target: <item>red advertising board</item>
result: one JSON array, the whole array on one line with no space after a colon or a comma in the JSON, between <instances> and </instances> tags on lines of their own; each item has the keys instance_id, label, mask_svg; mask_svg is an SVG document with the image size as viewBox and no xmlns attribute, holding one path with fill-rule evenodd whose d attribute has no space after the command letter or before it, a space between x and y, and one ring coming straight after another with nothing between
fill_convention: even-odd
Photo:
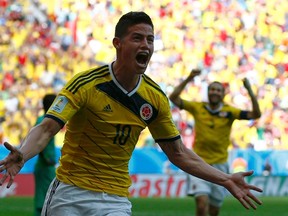
<instances>
[{"instance_id":1,"label":"red advertising board","mask_svg":"<svg viewBox=\"0 0 288 216\"><path fill-rule=\"evenodd\" d=\"M6 187L8 183L6 179L6 182L0 188L0 197L13 196L33 196L34 194L34 175L32 174L20 174L15 177L14 182L8 190L7 187ZM2 175L0 175L0 178L2 178Z\"/></svg>"},{"instance_id":2,"label":"red advertising board","mask_svg":"<svg viewBox=\"0 0 288 216\"><path fill-rule=\"evenodd\" d=\"M131 175L132 184L130 188L130 197L182 197L186 196L186 176L183 172L182 174L173 175L157 174L145 174ZM263 189L263 193L255 195L270 196L288 196L288 178L283 176L253 176L246 179L251 184L255 185ZM4 184L0 189L0 197L15 196L34 196L34 178L33 174L20 174L15 177L15 181L9 189L6 188L7 184L7 180ZM2 176L0 174L0 179Z\"/></svg>"}]
</instances>

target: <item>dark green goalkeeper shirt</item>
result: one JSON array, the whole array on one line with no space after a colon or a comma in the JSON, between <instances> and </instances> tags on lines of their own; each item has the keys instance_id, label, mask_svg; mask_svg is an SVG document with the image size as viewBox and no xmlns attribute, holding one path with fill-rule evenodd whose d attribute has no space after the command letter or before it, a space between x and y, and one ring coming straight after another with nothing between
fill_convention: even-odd
<instances>
[{"instance_id":1,"label":"dark green goalkeeper shirt","mask_svg":"<svg viewBox=\"0 0 288 216\"><path fill-rule=\"evenodd\" d=\"M43 204L45 199L46 193L51 182L54 178L56 174L55 170L56 161L56 157L55 140L53 137L49 142L48 144L43 151L39 154L36 162L34 171L35 189L34 203L35 209L35 214L33 215L40 215ZM36 120L36 125L40 123L43 119L45 115L38 117L37 122Z\"/></svg>"}]
</instances>

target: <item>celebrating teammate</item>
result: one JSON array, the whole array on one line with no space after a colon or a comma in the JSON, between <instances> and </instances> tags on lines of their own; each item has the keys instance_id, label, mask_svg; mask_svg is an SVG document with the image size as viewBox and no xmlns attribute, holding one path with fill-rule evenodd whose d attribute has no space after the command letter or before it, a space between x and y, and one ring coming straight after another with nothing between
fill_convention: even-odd
<instances>
[{"instance_id":1,"label":"celebrating teammate","mask_svg":"<svg viewBox=\"0 0 288 216\"><path fill-rule=\"evenodd\" d=\"M228 157L228 148L230 144L230 133L233 122L236 119L244 119L246 120L259 118L261 114L257 100L252 90L248 78L243 80L244 87L246 88L251 99L252 107L252 111L242 110L224 103L223 101L225 94L224 86L219 82L212 82L208 87L208 102L197 102L184 100L179 96L188 83L193 80L195 76L199 75L201 71L197 69L194 69L185 80L178 85L170 95L169 97L172 102L181 109L186 110L194 116L195 124L195 141L193 144L193 150L206 162L216 168L228 174L229 170L227 161ZM212 216L217 216L223 203L225 192L224 188L218 185L202 180L189 174L188 183L188 195L195 195L196 205L196 216L204 216L208 214Z\"/></svg>"},{"instance_id":2,"label":"celebrating teammate","mask_svg":"<svg viewBox=\"0 0 288 216\"><path fill-rule=\"evenodd\" d=\"M0 185L8 179L8 188L12 184L15 176L23 166L25 162L40 152L47 144L50 139L66 124L66 131L59 168L57 168L55 180L51 183L41 215L57 216L70 215L97 215L122 216L131 215L131 204L128 198L128 190L131 184L128 168L128 164L142 129L148 127L153 137L168 157L171 162L186 172L225 187L240 201L245 208L256 208L256 203L261 204L260 200L252 194L251 190L261 191L261 189L246 183L244 177L252 175L253 171L229 175L210 166L194 153L183 145L178 131L172 120L168 98L154 81L144 74L154 50L154 27L150 18L145 12L129 12L120 18L115 29L115 36L112 41L116 51L116 60L108 64L79 73L66 84L47 113L42 123L32 128L23 142L20 150L5 142L6 148L10 150L9 156L0 161L0 172L6 170L0 181Z\"/></svg>"}]
</instances>

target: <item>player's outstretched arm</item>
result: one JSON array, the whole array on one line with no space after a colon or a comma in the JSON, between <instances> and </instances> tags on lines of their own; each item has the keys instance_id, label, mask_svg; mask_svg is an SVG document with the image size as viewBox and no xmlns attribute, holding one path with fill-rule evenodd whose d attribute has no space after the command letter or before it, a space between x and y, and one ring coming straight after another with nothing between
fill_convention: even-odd
<instances>
[{"instance_id":1,"label":"player's outstretched arm","mask_svg":"<svg viewBox=\"0 0 288 216\"><path fill-rule=\"evenodd\" d=\"M243 84L246 89L247 90L249 95L251 99L252 105L252 111L249 111L247 115L248 119L257 119L261 117L261 113L259 105L256 97L252 90L249 80L246 78L245 78L241 81L243 81Z\"/></svg>"},{"instance_id":2,"label":"player's outstretched arm","mask_svg":"<svg viewBox=\"0 0 288 216\"><path fill-rule=\"evenodd\" d=\"M19 149L13 146L6 142L4 145L10 152L5 158L0 161L0 172L6 171L0 179L0 187L8 179L7 189L12 185L12 184L16 175L19 173L25 162L41 152L47 145L50 140L62 127L53 119L45 118L40 124L32 128L24 140Z\"/></svg>"},{"instance_id":3,"label":"player's outstretched arm","mask_svg":"<svg viewBox=\"0 0 288 216\"><path fill-rule=\"evenodd\" d=\"M176 106L181 107L181 103L182 103L180 96L181 93L188 83L194 79L194 77L200 75L201 71L202 70L197 69L193 69L190 73L188 77L177 86L175 87L173 91L169 96L169 98Z\"/></svg>"},{"instance_id":4,"label":"player's outstretched arm","mask_svg":"<svg viewBox=\"0 0 288 216\"><path fill-rule=\"evenodd\" d=\"M185 147L180 138L179 140L168 142L164 142L158 143L171 162L185 172L195 176L211 182L225 187L234 197L238 199L243 206L248 209L251 207L254 209L257 209L255 203L261 205L262 203L257 197L252 194L251 190L261 192L263 190L253 185L250 185L246 183L244 178L253 174L253 171L245 172L241 172L233 174L227 174L211 166L205 162L196 154L192 151Z\"/></svg>"}]
</instances>

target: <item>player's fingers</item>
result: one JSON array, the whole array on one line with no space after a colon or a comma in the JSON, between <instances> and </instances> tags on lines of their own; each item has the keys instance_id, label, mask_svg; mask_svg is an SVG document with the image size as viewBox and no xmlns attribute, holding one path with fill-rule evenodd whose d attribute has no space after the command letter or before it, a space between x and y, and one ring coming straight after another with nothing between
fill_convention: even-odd
<instances>
[{"instance_id":1,"label":"player's fingers","mask_svg":"<svg viewBox=\"0 0 288 216\"><path fill-rule=\"evenodd\" d=\"M249 185L249 188L252 190L259 192L263 192L263 190L262 189L257 187L253 185Z\"/></svg>"},{"instance_id":2,"label":"player's fingers","mask_svg":"<svg viewBox=\"0 0 288 216\"><path fill-rule=\"evenodd\" d=\"M262 201L260 200L255 196L251 193L248 193L247 196L249 197L258 204L261 205L262 205Z\"/></svg>"},{"instance_id":3,"label":"player's fingers","mask_svg":"<svg viewBox=\"0 0 288 216\"><path fill-rule=\"evenodd\" d=\"M7 142L4 142L4 145L8 150L13 151L14 149L14 147Z\"/></svg>"},{"instance_id":4,"label":"player's fingers","mask_svg":"<svg viewBox=\"0 0 288 216\"><path fill-rule=\"evenodd\" d=\"M0 180L0 186L4 185L3 184L6 180L8 176L8 175L9 174L5 173Z\"/></svg>"},{"instance_id":5,"label":"player's fingers","mask_svg":"<svg viewBox=\"0 0 288 216\"><path fill-rule=\"evenodd\" d=\"M244 199L246 203L254 209L258 209L257 208L254 202L250 199L248 198L250 197L246 196L242 199Z\"/></svg>"},{"instance_id":6,"label":"player's fingers","mask_svg":"<svg viewBox=\"0 0 288 216\"><path fill-rule=\"evenodd\" d=\"M238 199L243 206L247 209L250 209L249 205L247 203L244 198L240 198Z\"/></svg>"},{"instance_id":7,"label":"player's fingers","mask_svg":"<svg viewBox=\"0 0 288 216\"><path fill-rule=\"evenodd\" d=\"M0 173L4 171L6 168L5 164L4 166L5 163L4 162L2 163L1 164L2 160L0 163L1 168L0 166Z\"/></svg>"},{"instance_id":8,"label":"player's fingers","mask_svg":"<svg viewBox=\"0 0 288 216\"><path fill-rule=\"evenodd\" d=\"M241 174L245 177L250 176L255 172L253 170L249 170L251 171L244 172Z\"/></svg>"},{"instance_id":9,"label":"player's fingers","mask_svg":"<svg viewBox=\"0 0 288 216\"><path fill-rule=\"evenodd\" d=\"M10 175L10 177L9 181L7 185L7 188L10 188L11 184L12 185L14 181L14 176Z\"/></svg>"}]
</instances>

